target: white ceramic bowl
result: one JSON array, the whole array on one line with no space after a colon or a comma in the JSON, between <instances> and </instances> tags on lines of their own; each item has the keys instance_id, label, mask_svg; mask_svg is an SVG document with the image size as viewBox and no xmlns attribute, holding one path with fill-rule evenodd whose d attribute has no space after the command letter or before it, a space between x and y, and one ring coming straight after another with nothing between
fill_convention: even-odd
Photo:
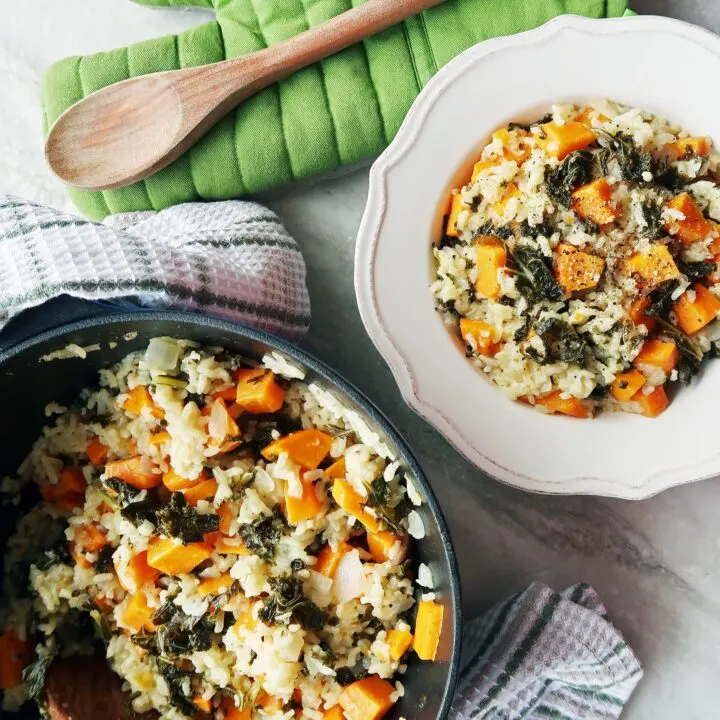
<instances>
[{"instance_id":1,"label":"white ceramic bowl","mask_svg":"<svg viewBox=\"0 0 720 720\"><path fill-rule=\"evenodd\" d=\"M720 395L720 362L711 362L690 388L681 388L668 410L657 419L619 413L602 415L591 421L545 415L510 400L469 364L435 311L429 288L432 272L430 246L438 234L443 200L496 128L511 120L535 120L554 103L610 98L675 120L691 133L709 135L720 143L720 114L711 79L720 77L720 37L688 24L655 16L602 20L562 16L533 31L480 43L449 63L429 83L413 105L395 140L371 168L369 197L357 242L355 280L359 306L367 331L390 366L406 402L437 429L470 460L493 477L526 490L555 493L584 493L639 499L675 485L720 474L720 446L718 402Z\"/></svg>"}]
</instances>

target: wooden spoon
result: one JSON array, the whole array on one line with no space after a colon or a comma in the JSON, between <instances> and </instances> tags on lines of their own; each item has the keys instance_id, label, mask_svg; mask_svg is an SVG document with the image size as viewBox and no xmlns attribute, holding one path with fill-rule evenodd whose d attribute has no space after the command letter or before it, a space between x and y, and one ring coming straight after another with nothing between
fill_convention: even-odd
<instances>
[{"instance_id":1,"label":"wooden spoon","mask_svg":"<svg viewBox=\"0 0 720 720\"><path fill-rule=\"evenodd\" d=\"M367 0L363 4L274 46L234 59L200 67L156 73L127 80L100 90L75 104L59 117L49 133L46 143L46 158L53 172L64 182L79 188L99 190L116 188L142 179L166 166L187 150L220 119L245 99L284 77L443 1L439 0Z\"/></svg>"},{"instance_id":2,"label":"wooden spoon","mask_svg":"<svg viewBox=\"0 0 720 720\"><path fill-rule=\"evenodd\" d=\"M158 717L156 713L135 714L130 707L130 695L122 689L122 679L112 671L104 657L100 653L90 656L80 656L55 659L49 668L46 685L46 695L48 714L52 720L154 720Z\"/></svg>"}]
</instances>

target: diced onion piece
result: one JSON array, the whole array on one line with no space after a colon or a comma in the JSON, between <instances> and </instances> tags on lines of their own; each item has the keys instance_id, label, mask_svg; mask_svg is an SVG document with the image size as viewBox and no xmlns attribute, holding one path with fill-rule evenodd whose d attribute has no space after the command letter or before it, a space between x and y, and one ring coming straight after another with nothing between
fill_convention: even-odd
<instances>
[{"instance_id":1,"label":"diced onion piece","mask_svg":"<svg viewBox=\"0 0 720 720\"><path fill-rule=\"evenodd\" d=\"M367 585L367 580L364 568L361 561L357 549L345 554L339 562L334 576L333 585L334 594L336 599L339 603L348 601L359 597L365 592Z\"/></svg>"},{"instance_id":2,"label":"diced onion piece","mask_svg":"<svg viewBox=\"0 0 720 720\"><path fill-rule=\"evenodd\" d=\"M150 340L144 357L144 361L148 368L159 370L171 371L176 369L180 357L181 347L174 339L163 337L157 337Z\"/></svg>"},{"instance_id":3,"label":"diced onion piece","mask_svg":"<svg viewBox=\"0 0 720 720\"><path fill-rule=\"evenodd\" d=\"M412 510L408 516L408 533L414 538L419 540L425 537L425 530L424 525L420 516L416 511Z\"/></svg>"}]
</instances>

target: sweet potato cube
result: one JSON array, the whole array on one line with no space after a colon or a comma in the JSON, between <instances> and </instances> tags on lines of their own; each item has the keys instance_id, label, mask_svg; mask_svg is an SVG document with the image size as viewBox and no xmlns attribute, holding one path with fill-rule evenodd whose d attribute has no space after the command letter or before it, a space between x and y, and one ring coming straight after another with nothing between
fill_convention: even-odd
<instances>
[{"instance_id":1,"label":"sweet potato cube","mask_svg":"<svg viewBox=\"0 0 720 720\"><path fill-rule=\"evenodd\" d=\"M679 353L676 344L670 341L663 341L656 339L650 339L644 343L639 353L634 359L633 364L640 369L643 366L652 366L660 368L664 371L666 375L670 373L676 365L679 357Z\"/></svg>"},{"instance_id":2,"label":"sweet potato cube","mask_svg":"<svg viewBox=\"0 0 720 720\"><path fill-rule=\"evenodd\" d=\"M380 720L394 704L391 698L395 691L394 686L385 680L376 675L371 675L346 686L340 696L339 703L348 719L349 720Z\"/></svg>"},{"instance_id":3,"label":"sweet potato cube","mask_svg":"<svg viewBox=\"0 0 720 720\"><path fill-rule=\"evenodd\" d=\"M692 290L685 293L674 304L674 312L677 318L677 322L681 329L688 335L693 335L718 317L720 310L720 300L704 285L698 283L693 286ZM694 298L690 300L692 293Z\"/></svg>"},{"instance_id":4,"label":"sweet potato cube","mask_svg":"<svg viewBox=\"0 0 720 720\"><path fill-rule=\"evenodd\" d=\"M234 581L229 572L213 578L208 578L201 580L198 586L198 593L204 597L208 595L217 595L227 591L233 583Z\"/></svg>"},{"instance_id":5,"label":"sweet potato cube","mask_svg":"<svg viewBox=\"0 0 720 720\"><path fill-rule=\"evenodd\" d=\"M575 121L571 121L561 125L551 122L540 125L545 137L537 136L537 144L545 149L546 153L561 160L574 151L582 149L595 142L597 138L596 134L583 123Z\"/></svg>"},{"instance_id":6,"label":"sweet potato cube","mask_svg":"<svg viewBox=\"0 0 720 720\"><path fill-rule=\"evenodd\" d=\"M447 222L446 235L453 237L459 237L459 231L457 227L457 221L462 211L469 209L468 205L464 203L461 194L457 193L452 196L450 205L450 209Z\"/></svg>"},{"instance_id":7,"label":"sweet potato cube","mask_svg":"<svg viewBox=\"0 0 720 720\"><path fill-rule=\"evenodd\" d=\"M498 164L499 162L499 158L493 158L486 160L481 160L475 163L470 180L470 184L475 183L481 172Z\"/></svg>"},{"instance_id":8,"label":"sweet potato cube","mask_svg":"<svg viewBox=\"0 0 720 720\"><path fill-rule=\"evenodd\" d=\"M700 157L708 157L712 145L707 137L701 136L699 137L690 137L679 139L671 144L681 158L688 154Z\"/></svg>"},{"instance_id":9,"label":"sweet potato cube","mask_svg":"<svg viewBox=\"0 0 720 720\"><path fill-rule=\"evenodd\" d=\"M645 314L645 311L651 306L651 300L647 297L642 297L634 300L631 304L628 313L629 317L636 326L643 324L650 333L655 327L655 319Z\"/></svg>"},{"instance_id":10,"label":"sweet potato cube","mask_svg":"<svg viewBox=\"0 0 720 720\"><path fill-rule=\"evenodd\" d=\"M441 634L444 610L443 606L433 601L421 601L418 606L413 644L413 648L420 659L431 661L435 660Z\"/></svg>"},{"instance_id":11,"label":"sweet potato cube","mask_svg":"<svg viewBox=\"0 0 720 720\"><path fill-rule=\"evenodd\" d=\"M294 497L288 493L288 484L285 485L285 499L287 518L289 523L294 525L317 516L325 507L325 503L323 499L319 498L315 484L311 481L302 480L303 493L301 497Z\"/></svg>"},{"instance_id":12,"label":"sweet potato cube","mask_svg":"<svg viewBox=\"0 0 720 720\"><path fill-rule=\"evenodd\" d=\"M329 709L325 711L323 715L323 720L346 720L344 713L339 705L336 705Z\"/></svg>"},{"instance_id":13,"label":"sweet potato cube","mask_svg":"<svg viewBox=\"0 0 720 720\"><path fill-rule=\"evenodd\" d=\"M235 402L251 414L275 413L283 406L285 391L278 383L275 375L271 371L263 369L242 369L235 372L237 383Z\"/></svg>"},{"instance_id":14,"label":"sweet potato cube","mask_svg":"<svg viewBox=\"0 0 720 720\"><path fill-rule=\"evenodd\" d=\"M166 472L162 474L162 482L169 491L176 492L186 490L195 486L202 482L207 478L203 475L199 475L197 478L191 479L178 475L172 468Z\"/></svg>"},{"instance_id":15,"label":"sweet potato cube","mask_svg":"<svg viewBox=\"0 0 720 720\"><path fill-rule=\"evenodd\" d=\"M561 243L556 247L554 268L556 279L566 293L570 293L595 287L600 280L606 263L603 258L581 251L567 243Z\"/></svg>"},{"instance_id":16,"label":"sweet potato cube","mask_svg":"<svg viewBox=\"0 0 720 720\"><path fill-rule=\"evenodd\" d=\"M502 243L495 239L485 237L479 239L475 246L475 255L477 271L477 278L475 282L475 288L478 295L490 299L497 299L501 293L500 283L498 279L498 272L507 265L507 253Z\"/></svg>"},{"instance_id":17,"label":"sweet potato cube","mask_svg":"<svg viewBox=\"0 0 720 720\"><path fill-rule=\"evenodd\" d=\"M132 593L136 592L146 585L154 585L160 574L158 570L149 566L147 559L148 555L147 551L142 551L132 557L127 566L125 573L118 573L118 579L125 590Z\"/></svg>"},{"instance_id":18,"label":"sweet potato cube","mask_svg":"<svg viewBox=\"0 0 720 720\"><path fill-rule=\"evenodd\" d=\"M685 219L673 219L665 225L666 231L687 245L706 239L709 234L715 230L714 224L703 216L702 212L693 199L688 193L682 193L672 198L667 204L667 208L681 212Z\"/></svg>"},{"instance_id":19,"label":"sweet potato cube","mask_svg":"<svg viewBox=\"0 0 720 720\"><path fill-rule=\"evenodd\" d=\"M634 369L617 375L611 386L611 393L618 402L626 402L630 400L646 382L645 376L637 370Z\"/></svg>"},{"instance_id":20,"label":"sweet potato cube","mask_svg":"<svg viewBox=\"0 0 720 720\"><path fill-rule=\"evenodd\" d=\"M108 454L108 449L99 439L96 435L93 435L86 448L86 453L90 462L94 465L102 465L106 462Z\"/></svg>"},{"instance_id":21,"label":"sweet potato cube","mask_svg":"<svg viewBox=\"0 0 720 720\"><path fill-rule=\"evenodd\" d=\"M150 631L154 630L155 627L151 620L153 612L148 605L146 596L143 591L138 591L132 595L124 611L122 620L124 624L130 628L134 633L138 633L144 628Z\"/></svg>"},{"instance_id":22,"label":"sweet potato cube","mask_svg":"<svg viewBox=\"0 0 720 720\"><path fill-rule=\"evenodd\" d=\"M22 681L23 668L31 662L33 654L32 644L27 640L21 640L15 629L10 629L0 635L0 690L7 690L18 686Z\"/></svg>"},{"instance_id":23,"label":"sweet potato cube","mask_svg":"<svg viewBox=\"0 0 720 720\"><path fill-rule=\"evenodd\" d=\"M380 531L380 523L375 516L370 514L365 508L365 501L350 485L345 479L336 479L333 484L331 492L336 503L344 510L358 519L368 531L374 533Z\"/></svg>"},{"instance_id":24,"label":"sweet potato cube","mask_svg":"<svg viewBox=\"0 0 720 720\"><path fill-rule=\"evenodd\" d=\"M147 557L148 565L167 575L175 575L190 572L201 563L210 557L212 550L206 543L199 542L184 544L177 543L170 539L156 539L149 547Z\"/></svg>"},{"instance_id":25,"label":"sweet potato cube","mask_svg":"<svg viewBox=\"0 0 720 720\"><path fill-rule=\"evenodd\" d=\"M403 542L403 538L399 537L390 531L381 531L375 533L367 532L367 538L368 548L372 558L377 564L389 561L390 551L397 541Z\"/></svg>"},{"instance_id":26,"label":"sweet potato cube","mask_svg":"<svg viewBox=\"0 0 720 720\"><path fill-rule=\"evenodd\" d=\"M647 253L636 253L625 262L624 268L634 279L641 288L651 288L669 280L677 278L681 273L667 247L663 244L657 244Z\"/></svg>"},{"instance_id":27,"label":"sweet potato cube","mask_svg":"<svg viewBox=\"0 0 720 720\"><path fill-rule=\"evenodd\" d=\"M94 553L100 550L108 544L105 532L95 523L89 523L76 527L75 533L75 541L84 551Z\"/></svg>"},{"instance_id":28,"label":"sweet potato cube","mask_svg":"<svg viewBox=\"0 0 720 720\"><path fill-rule=\"evenodd\" d=\"M330 478L335 479L341 477L345 477L346 473L346 467L345 456L341 457L333 463L325 470L325 474Z\"/></svg>"},{"instance_id":29,"label":"sweet potato cube","mask_svg":"<svg viewBox=\"0 0 720 720\"><path fill-rule=\"evenodd\" d=\"M563 398L561 392L557 390L542 396L535 397L535 405L545 408L550 414L559 413L578 418L586 419L592 416L589 406L583 401L573 397L567 398Z\"/></svg>"},{"instance_id":30,"label":"sweet potato cube","mask_svg":"<svg viewBox=\"0 0 720 720\"><path fill-rule=\"evenodd\" d=\"M611 223L621 214L621 210L613 199L611 187L604 178L600 178L578 188L572 194L572 209L580 216L602 227Z\"/></svg>"},{"instance_id":31,"label":"sweet potato cube","mask_svg":"<svg viewBox=\"0 0 720 720\"><path fill-rule=\"evenodd\" d=\"M387 637L387 642L390 648L390 655L391 659L397 661L404 655L413 643L413 635L408 629L404 628L400 629L396 628L389 631Z\"/></svg>"},{"instance_id":32,"label":"sweet potato cube","mask_svg":"<svg viewBox=\"0 0 720 720\"><path fill-rule=\"evenodd\" d=\"M669 402L663 386L657 386L651 393L646 395L641 389L633 398L633 401L639 403L642 408L642 415L653 418L659 415L669 406Z\"/></svg>"},{"instance_id":33,"label":"sweet potato cube","mask_svg":"<svg viewBox=\"0 0 720 720\"><path fill-rule=\"evenodd\" d=\"M261 451L264 458L270 460L277 458L284 451L294 463L308 470L315 470L328 454L333 443L333 437L316 429L309 429L301 430L279 438L268 445Z\"/></svg>"},{"instance_id":34,"label":"sweet potato cube","mask_svg":"<svg viewBox=\"0 0 720 720\"><path fill-rule=\"evenodd\" d=\"M149 489L157 486L162 483L162 474L157 466L153 464L149 457L141 455L137 455L126 459L113 461L105 465L105 476L117 478L138 489Z\"/></svg>"},{"instance_id":35,"label":"sweet potato cube","mask_svg":"<svg viewBox=\"0 0 720 720\"><path fill-rule=\"evenodd\" d=\"M469 347L475 350L482 355L491 356L495 354L499 348L499 344L495 340L495 331L493 327L482 321L465 318L461 318L459 322L460 332L462 339Z\"/></svg>"},{"instance_id":36,"label":"sweet potato cube","mask_svg":"<svg viewBox=\"0 0 720 720\"><path fill-rule=\"evenodd\" d=\"M182 491L185 498L189 505L194 506L201 500L208 500L214 497L218 488L218 482L214 479L207 479L183 491Z\"/></svg>"},{"instance_id":37,"label":"sweet potato cube","mask_svg":"<svg viewBox=\"0 0 720 720\"><path fill-rule=\"evenodd\" d=\"M157 418L163 418L164 414L163 410L156 405L149 392L146 386L140 385L128 391L127 396L123 404L123 409L135 415L141 415L147 409L151 415Z\"/></svg>"},{"instance_id":38,"label":"sweet potato cube","mask_svg":"<svg viewBox=\"0 0 720 720\"><path fill-rule=\"evenodd\" d=\"M341 542L334 551L330 545L324 546L318 555L316 564L313 566L313 570L326 576L326 577L333 578L340 561L344 555L353 550L352 546L345 542Z\"/></svg>"}]
</instances>

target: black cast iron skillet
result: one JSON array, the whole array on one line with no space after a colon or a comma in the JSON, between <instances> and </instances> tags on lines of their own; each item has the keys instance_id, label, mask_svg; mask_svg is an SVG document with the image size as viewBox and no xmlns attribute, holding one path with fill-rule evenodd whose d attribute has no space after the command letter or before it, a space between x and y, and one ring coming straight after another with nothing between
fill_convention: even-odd
<instances>
[{"instance_id":1,"label":"black cast iron skillet","mask_svg":"<svg viewBox=\"0 0 720 720\"><path fill-rule=\"evenodd\" d=\"M441 511L426 478L410 450L386 418L356 389L319 361L294 347L268 334L229 322L189 313L148 311L96 317L66 325L33 337L0 354L0 476L13 475L47 420L43 409L51 400L69 406L82 389L96 384L98 370L113 364L130 352L144 347L150 338L163 335L189 339L208 345L218 346L258 359L271 350L277 350L307 369L307 378L329 389L346 405L360 411L388 445L392 448L413 477L424 499L420 512L427 533L423 541L415 542L414 559L431 567L438 601L444 605L444 623L436 663L421 662L411 653L407 674L402 678L406 693L387 719L441 720L447 716L457 679L460 652L461 612L459 576L450 537ZM70 342L83 347L100 343L101 350L88 353L87 357L41 362L42 356L65 347ZM0 513L0 550L12 531L13 519L4 508ZM37 710L26 706L18 718L37 718ZM127 333L137 333L132 339L126 339Z\"/></svg>"}]
</instances>

